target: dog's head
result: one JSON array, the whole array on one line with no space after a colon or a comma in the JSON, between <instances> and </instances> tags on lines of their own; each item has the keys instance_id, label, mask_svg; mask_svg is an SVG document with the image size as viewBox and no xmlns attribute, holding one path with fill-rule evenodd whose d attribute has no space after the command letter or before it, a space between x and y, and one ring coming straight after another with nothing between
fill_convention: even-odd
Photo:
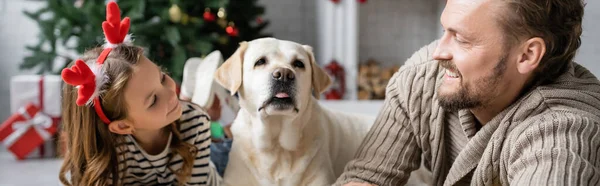
<instances>
[{"instance_id":1,"label":"dog's head","mask_svg":"<svg viewBox=\"0 0 600 186\"><path fill-rule=\"evenodd\" d=\"M236 52L219 67L215 75L215 80L233 94L239 92L241 106L250 111L256 111L268 115L294 115L303 110L310 100L313 95L317 97L331 84L331 80L324 70L317 65L312 51L312 47L289 41L279 40L272 38L265 38L246 42L242 42Z\"/></svg>"}]
</instances>

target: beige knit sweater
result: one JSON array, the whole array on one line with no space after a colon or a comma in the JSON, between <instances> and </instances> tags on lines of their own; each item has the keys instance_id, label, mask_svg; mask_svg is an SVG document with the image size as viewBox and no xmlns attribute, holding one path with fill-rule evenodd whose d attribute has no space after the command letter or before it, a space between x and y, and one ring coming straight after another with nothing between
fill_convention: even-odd
<instances>
[{"instance_id":1,"label":"beige knit sweater","mask_svg":"<svg viewBox=\"0 0 600 186\"><path fill-rule=\"evenodd\" d=\"M467 109L456 112L446 112L438 103L436 89L443 75L443 69L430 57L437 43L434 42L415 53L395 75L389 83L385 103L374 125L364 140L353 161L347 164L345 171L334 185L340 185L352 181L373 183L381 186L405 184L411 172L419 167L423 158L425 167L432 172L435 185L600 185L600 83L596 77L583 67L573 63L567 72L559 77L556 83L538 87L526 94L495 117L478 131L475 127L475 118Z\"/></svg>"}]
</instances>

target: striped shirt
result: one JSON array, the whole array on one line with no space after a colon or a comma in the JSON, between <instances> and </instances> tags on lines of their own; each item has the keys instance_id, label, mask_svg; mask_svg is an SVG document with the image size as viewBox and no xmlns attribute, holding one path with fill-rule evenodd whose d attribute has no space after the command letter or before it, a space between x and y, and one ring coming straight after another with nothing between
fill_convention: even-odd
<instances>
[{"instance_id":1,"label":"striped shirt","mask_svg":"<svg viewBox=\"0 0 600 186\"><path fill-rule=\"evenodd\" d=\"M182 165L182 160L181 156L177 155L167 162L171 154L170 143L174 136L170 133L167 145L161 153L154 155L150 155L144 151L131 135L126 135L124 144L118 145L117 152L119 152L119 156L120 161L119 166L120 172L123 172L120 183L124 185L177 185L176 175L167 167L169 166L174 170L180 169ZM183 101L181 103L183 114L179 120L180 126L179 131L182 137L183 141L195 145L198 150L192 171L191 177L185 185L218 185L221 179L210 161L210 146L211 144L209 116L199 106Z\"/></svg>"},{"instance_id":2,"label":"striped shirt","mask_svg":"<svg viewBox=\"0 0 600 186\"><path fill-rule=\"evenodd\" d=\"M376 121L365 138L354 159L347 164L345 171L334 185L338 186L350 182L365 182L382 186L406 184L411 172L419 168L423 159L425 168L432 171L432 185L600 185L600 81L585 68L575 63L569 64L569 69L550 84L533 88L479 129L474 116L469 110L453 111L446 110L439 105L436 89L440 84L445 70L431 57L437 43L435 42L415 53L394 76L387 85L385 102Z\"/></svg>"}]
</instances>

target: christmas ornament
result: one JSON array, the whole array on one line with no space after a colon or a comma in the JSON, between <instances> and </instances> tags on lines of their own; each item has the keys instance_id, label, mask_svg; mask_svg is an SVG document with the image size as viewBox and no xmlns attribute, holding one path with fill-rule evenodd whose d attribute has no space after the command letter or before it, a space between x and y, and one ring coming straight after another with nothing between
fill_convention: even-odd
<instances>
[{"instance_id":1,"label":"christmas ornament","mask_svg":"<svg viewBox=\"0 0 600 186\"><path fill-rule=\"evenodd\" d=\"M339 4L340 0L331 0L332 2L337 4L338 2Z\"/></svg>"},{"instance_id":2,"label":"christmas ornament","mask_svg":"<svg viewBox=\"0 0 600 186\"><path fill-rule=\"evenodd\" d=\"M212 22L216 20L216 19L215 15L211 13L209 8L206 8L204 13L203 16L203 17L206 22Z\"/></svg>"},{"instance_id":3,"label":"christmas ornament","mask_svg":"<svg viewBox=\"0 0 600 186\"><path fill-rule=\"evenodd\" d=\"M190 17L189 22L194 24L198 24L200 22L200 18L196 17Z\"/></svg>"},{"instance_id":4,"label":"christmas ornament","mask_svg":"<svg viewBox=\"0 0 600 186\"><path fill-rule=\"evenodd\" d=\"M221 28L225 28L227 25L227 21L225 19L221 18L220 17L217 21L217 24L221 26Z\"/></svg>"},{"instance_id":5,"label":"christmas ornament","mask_svg":"<svg viewBox=\"0 0 600 186\"><path fill-rule=\"evenodd\" d=\"M219 43L223 45L224 45L228 44L229 40L229 37L225 36L220 36L219 39Z\"/></svg>"},{"instance_id":6,"label":"christmas ornament","mask_svg":"<svg viewBox=\"0 0 600 186\"><path fill-rule=\"evenodd\" d=\"M228 27L226 29L227 34L234 37L238 36L239 32L239 31L235 26L233 23L230 23Z\"/></svg>"},{"instance_id":7,"label":"christmas ornament","mask_svg":"<svg viewBox=\"0 0 600 186\"><path fill-rule=\"evenodd\" d=\"M76 0L74 4L75 7L77 8L81 8L83 6L84 0Z\"/></svg>"},{"instance_id":8,"label":"christmas ornament","mask_svg":"<svg viewBox=\"0 0 600 186\"><path fill-rule=\"evenodd\" d=\"M180 9L178 5L174 4L169 8L169 12L170 20L175 23L179 23L181 21L182 15L181 9Z\"/></svg>"},{"instance_id":9,"label":"christmas ornament","mask_svg":"<svg viewBox=\"0 0 600 186\"><path fill-rule=\"evenodd\" d=\"M223 20L226 16L225 9L221 7L220 9L219 7L219 10L217 14L217 15L219 18L223 18Z\"/></svg>"},{"instance_id":10,"label":"christmas ornament","mask_svg":"<svg viewBox=\"0 0 600 186\"><path fill-rule=\"evenodd\" d=\"M358 0L359 3L363 4L367 2L367 0Z\"/></svg>"},{"instance_id":11,"label":"christmas ornament","mask_svg":"<svg viewBox=\"0 0 600 186\"><path fill-rule=\"evenodd\" d=\"M186 25L188 24L190 18L188 14L183 14L181 21L181 24Z\"/></svg>"},{"instance_id":12,"label":"christmas ornament","mask_svg":"<svg viewBox=\"0 0 600 186\"><path fill-rule=\"evenodd\" d=\"M341 64L340 64L335 60L332 61L332 62L325 67L325 69L330 76L332 77L333 81L333 82L330 89L326 92L325 93L325 99L332 100L337 100L342 99L345 93L345 73L344 69Z\"/></svg>"}]
</instances>

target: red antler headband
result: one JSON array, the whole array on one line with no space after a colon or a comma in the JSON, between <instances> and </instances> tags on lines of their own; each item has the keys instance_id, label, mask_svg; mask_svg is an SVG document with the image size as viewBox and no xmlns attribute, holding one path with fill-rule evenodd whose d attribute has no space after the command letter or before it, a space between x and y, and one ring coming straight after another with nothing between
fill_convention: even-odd
<instances>
[{"instance_id":1,"label":"red antler headband","mask_svg":"<svg viewBox=\"0 0 600 186\"><path fill-rule=\"evenodd\" d=\"M102 22L102 26L106 40L104 45L104 49L96 61L96 63L91 64L87 64L79 58L72 67L63 69L61 75L63 79L67 84L78 87L78 97L76 103L79 106L93 104L95 110L97 114L104 123L110 124L110 120L106 116L103 111L99 97L101 92L101 88L108 80L108 76L105 75L102 65L112 49L123 43L130 44L130 38L127 34L130 26L130 19L127 17L121 20L120 10L117 4L113 0L107 4L106 15L106 21Z\"/></svg>"}]
</instances>

